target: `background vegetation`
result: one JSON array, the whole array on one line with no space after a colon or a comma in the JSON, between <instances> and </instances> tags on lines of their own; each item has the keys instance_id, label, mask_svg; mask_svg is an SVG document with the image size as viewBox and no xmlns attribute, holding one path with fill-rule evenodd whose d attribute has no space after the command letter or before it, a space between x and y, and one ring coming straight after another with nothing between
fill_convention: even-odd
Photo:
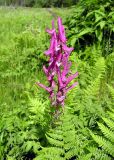
<instances>
[{"instance_id":1,"label":"background vegetation","mask_svg":"<svg viewBox=\"0 0 114 160\"><path fill-rule=\"evenodd\" d=\"M77 0L1 0L0 3L0 5L11 5L15 6L13 5L19 6L34 7L32 6L37 7L52 7L50 6L59 7L64 7L62 6L67 7L73 5L74 5L79 1Z\"/></svg>"},{"instance_id":2,"label":"background vegetation","mask_svg":"<svg viewBox=\"0 0 114 160\"><path fill-rule=\"evenodd\" d=\"M109 0L86 0L84 1L79 1L77 5L71 8L55 9L28 8L1 7L0 10L0 90L0 141L0 159L3 160L83 160L114 160L114 76L114 6L113 1ZM74 47L74 50L70 57L72 64L72 72L75 73L77 69L79 73L78 81L79 85L67 94L64 111L57 120L53 115L53 109L48 98L48 94L43 90L35 85L35 82L40 81L45 83L46 79L41 67L48 62L43 52L49 47L49 36L46 34L45 29L51 27L51 19L56 19L58 15L62 17L66 30L68 41L68 45Z\"/></svg>"}]
</instances>

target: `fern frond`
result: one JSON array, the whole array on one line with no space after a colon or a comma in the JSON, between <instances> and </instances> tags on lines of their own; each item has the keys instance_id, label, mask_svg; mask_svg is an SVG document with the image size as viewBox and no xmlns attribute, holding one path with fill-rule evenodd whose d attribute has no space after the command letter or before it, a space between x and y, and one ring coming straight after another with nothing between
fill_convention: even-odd
<instances>
[{"instance_id":1,"label":"fern frond","mask_svg":"<svg viewBox=\"0 0 114 160\"><path fill-rule=\"evenodd\" d=\"M106 57L106 61L107 65L111 66L114 61L114 52L113 52Z\"/></svg>"},{"instance_id":2,"label":"fern frond","mask_svg":"<svg viewBox=\"0 0 114 160\"><path fill-rule=\"evenodd\" d=\"M45 103L43 103L37 99L35 98L29 98L29 105L32 107L29 107L29 110L33 113L35 114L40 113L42 114L44 111L45 107Z\"/></svg>"},{"instance_id":3,"label":"fern frond","mask_svg":"<svg viewBox=\"0 0 114 160\"><path fill-rule=\"evenodd\" d=\"M114 110L112 108L111 111L108 111L109 118L113 120L114 121ZM113 122L113 123L114 123L114 122Z\"/></svg>"},{"instance_id":4,"label":"fern frond","mask_svg":"<svg viewBox=\"0 0 114 160\"><path fill-rule=\"evenodd\" d=\"M100 129L103 134L102 136L97 135L93 134L90 130L90 133L96 143L100 144L99 145L102 149L103 150L104 150L110 155L114 157L114 111L112 108L111 111L108 112L108 118L102 117L104 118L102 118L105 123L106 124L100 123L98 121L98 125Z\"/></svg>"},{"instance_id":5,"label":"fern frond","mask_svg":"<svg viewBox=\"0 0 114 160\"><path fill-rule=\"evenodd\" d=\"M70 150L65 153L65 160L68 160L77 155L76 154L76 153L74 149L74 145L71 149L70 147Z\"/></svg>"},{"instance_id":6,"label":"fern frond","mask_svg":"<svg viewBox=\"0 0 114 160\"><path fill-rule=\"evenodd\" d=\"M64 154L64 150L57 147L49 147L47 148L43 148L40 152L39 150L39 155L33 160L65 160L64 157L61 156Z\"/></svg>"},{"instance_id":7,"label":"fern frond","mask_svg":"<svg viewBox=\"0 0 114 160\"><path fill-rule=\"evenodd\" d=\"M114 146L111 142L100 136L96 135L95 136L92 132L91 135L95 141L96 142L98 143L100 147L101 147L108 153L113 156L114 156Z\"/></svg>"},{"instance_id":8,"label":"fern frond","mask_svg":"<svg viewBox=\"0 0 114 160\"><path fill-rule=\"evenodd\" d=\"M66 112L65 112L63 116L61 118L62 124L61 122L59 126L58 126L52 130L51 130L46 133L46 137L50 145L56 148L58 148L62 150L63 151L64 151L63 157L66 157L63 159L68 159L68 160L76 155L77 151L76 153L77 148L76 141L76 135L75 126L73 121L73 117L70 113Z\"/></svg>"},{"instance_id":9,"label":"fern frond","mask_svg":"<svg viewBox=\"0 0 114 160\"><path fill-rule=\"evenodd\" d=\"M109 128L114 131L114 122L111 122L113 121L107 118L102 118Z\"/></svg>"},{"instance_id":10,"label":"fern frond","mask_svg":"<svg viewBox=\"0 0 114 160\"><path fill-rule=\"evenodd\" d=\"M101 75L99 75L87 88L85 91L85 96L93 96L98 94L99 92L100 85Z\"/></svg>"},{"instance_id":11,"label":"fern frond","mask_svg":"<svg viewBox=\"0 0 114 160\"><path fill-rule=\"evenodd\" d=\"M52 132L50 132L46 134L48 138L49 137L52 137L57 140L62 141L63 137L62 138L62 133L60 132L61 133L55 132L54 133L52 129Z\"/></svg>"},{"instance_id":12,"label":"fern frond","mask_svg":"<svg viewBox=\"0 0 114 160\"><path fill-rule=\"evenodd\" d=\"M61 147L62 149L63 145L63 141L61 141L61 140L57 138L57 134L56 137L54 134L50 134L50 133L46 135L46 137L50 144L54 146ZM49 135L51 136L48 136ZM58 139L55 139L56 138Z\"/></svg>"},{"instance_id":13,"label":"fern frond","mask_svg":"<svg viewBox=\"0 0 114 160\"><path fill-rule=\"evenodd\" d=\"M98 59L97 60L94 67L93 68L93 72L92 70L93 76L95 78L100 75L101 75L101 78L105 72L106 66L104 57L101 57Z\"/></svg>"},{"instance_id":14,"label":"fern frond","mask_svg":"<svg viewBox=\"0 0 114 160\"><path fill-rule=\"evenodd\" d=\"M111 159L105 152L105 151L95 147L96 146L91 146L87 147L87 148L92 155L92 158L93 156L95 160L111 160Z\"/></svg>"},{"instance_id":15,"label":"fern frond","mask_svg":"<svg viewBox=\"0 0 114 160\"><path fill-rule=\"evenodd\" d=\"M98 125L102 132L105 136L105 137L111 141L112 142L114 142L114 132L109 129L109 128L105 126L101 123L98 123Z\"/></svg>"},{"instance_id":16,"label":"fern frond","mask_svg":"<svg viewBox=\"0 0 114 160\"><path fill-rule=\"evenodd\" d=\"M111 86L107 84L109 90L113 100L114 100L114 88Z\"/></svg>"},{"instance_id":17,"label":"fern frond","mask_svg":"<svg viewBox=\"0 0 114 160\"><path fill-rule=\"evenodd\" d=\"M91 153L87 154L85 156L85 154L79 157L77 160L91 160L92 154L93 153Z\"/></svg>"}]
</instances>

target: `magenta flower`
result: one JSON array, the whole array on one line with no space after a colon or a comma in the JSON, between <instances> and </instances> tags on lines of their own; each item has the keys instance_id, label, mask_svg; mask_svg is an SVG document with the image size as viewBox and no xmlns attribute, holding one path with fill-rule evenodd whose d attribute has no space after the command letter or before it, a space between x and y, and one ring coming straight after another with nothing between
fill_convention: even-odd
<instances>
[{"instance_id":1,"label":"magenta flower","mask_svg":"<svg viewBox=\"0 0 114 160\"><path fill-rule=\"evenodd\" d=\"M79 83L77 82L76 82L70 86L69 85L70 82L78 76L78 72L74 73L76 74L69 75L70 70L71 62L68 61L71 51L72 53L73 48L71 48L67 47L66 43L67 39L66 39L64 26L62 25L62 21L60 17L58 19L58 34L56 31L54 27L54 21L52 21L52 28L51 30L47 29L47 31L50 35L51 37L49 50L45 51L45 55L48 56L49 56L49 64L47 68L44 66L43 65L43 69L47 77L48 83L49 81L49 86L46 86L38 82L37 81L37 85L43 88L50 94L50 98L53 106L64 106L64 101L66 97L66 93L73 88Z\"/></svg>"}]
</instances>

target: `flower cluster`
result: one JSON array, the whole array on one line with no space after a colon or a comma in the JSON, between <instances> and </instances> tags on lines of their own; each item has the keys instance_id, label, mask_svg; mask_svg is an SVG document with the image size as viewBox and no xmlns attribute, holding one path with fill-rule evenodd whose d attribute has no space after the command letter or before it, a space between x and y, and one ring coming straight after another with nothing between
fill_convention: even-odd
<instances>
[{"instance_id":1,"label":"flower cluster","mask_svg":"<svg viewBox=\"0 0 114 160\"><path fill-rule=\"evenodd\" d=\"M66 93L77 85L78 83L76 82L70 86L68 86L71 81L78 76L78 72L69 76L71 62L68 61L70 53L72 52L73 48L71 48L67 47L66 42L67 40L65 36L65 30L63 24L62 26L62 21L60 17L58 19L58 34L56 31L54 27L54 21L52 21L52 28L51 30L47 29L47 31L50 35L51 37L49 50L45 51L46 56L49 56L49 65L47 68L44 66L43 65L43 69L47 77L48 83L49 81L49 85L48 87L41 83L37 82L37 85L43 88L47 91L49 92L52 105L56 106L60 106L60 105L64 106L64 102L66 95Z\"/></svg>"}]
</instances>

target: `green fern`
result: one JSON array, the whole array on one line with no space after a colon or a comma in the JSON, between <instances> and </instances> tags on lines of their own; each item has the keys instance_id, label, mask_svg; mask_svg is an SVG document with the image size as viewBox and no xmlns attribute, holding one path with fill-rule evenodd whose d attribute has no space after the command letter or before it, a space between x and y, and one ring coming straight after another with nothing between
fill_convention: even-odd
<instances>
[{"instance_id":1,"label":"green fern","mask_svg":"<svg viewBox=\"0 0 114 160\"><path fill-rule=\"evenodd\" d=\"M90 145L87 147L87 149L92 155L93 159L98 160L111 160L111 159L104 151L100 149L95 147L96 146L91 146L94 144Z\"/></svg>"},{"instance_id":2,"label":"green fern","mask_svg":"<svg viewBox=\"0 0 114 160\"><path fill-rule=\"evenodd\" d=\"M114 111L112 112L108 112L108 114L109 118L103 118L103 119L105 123L106 124L99 123L98 121L98 125L103 134L103 136L96 135L91 132L91 134L93 138L95 141L96 142L97 142L102 149L103 149L109 154L114 157L114 126L113 128L114 124Z\"/></svg>"},{"instance_id":3,"label":"green fern","mask_svg":"<svg viewBox=\"0 0 114 160\"><path fill-rule=\"evenodd\" d=\"M95 65L92 72L94 77L99 76L97 75L102 75L103 76L105 72L106 67L105 60L103 57L99 57L96 61Z\"/></svg>"},{"instance_id":4,"label":"green fern","mask_svg":"<svg viewBox=\"0 0 114 160\"><path fill-rule=\"evenodd\" d=\"M63 160L69 159L77 155L76 146L76 133L72 115L67 113L67 114L65 113L61 118L58 125L52 129L51 129L46 133L46 137L50 145L49 146L51 147L44 148L39 152L39 156L36 157L40 160L40 157L42 157L42 159L46 159L46 158L50 160L55 159L59 160L60 159L65 159ZM41 156L44 155L43 157Z\"/></svg>"},{"instance_id":5,"label":"green fern","mask_svg":"<svg viewBox=\"0 0 114 160\"><path fill-rule=\"evenodd\" d=\"M33 159L36 160L60 160L58 159L62 160L66 160L62 157L63 153L63 150L59 148L55 147L47 147L49 148L44 148L40 151L39 152L37 157Z\"/></svg>"},{"instance_id":6,"label":"green fern","mask_svg":"<svg viewBox=\"0 0 114 160\"><path fill-rule=\"evenodd\" d=\"M108 85L107 85L112 98L114 101L114 88L112 86Z\"/></svg>"}]
</instances>

